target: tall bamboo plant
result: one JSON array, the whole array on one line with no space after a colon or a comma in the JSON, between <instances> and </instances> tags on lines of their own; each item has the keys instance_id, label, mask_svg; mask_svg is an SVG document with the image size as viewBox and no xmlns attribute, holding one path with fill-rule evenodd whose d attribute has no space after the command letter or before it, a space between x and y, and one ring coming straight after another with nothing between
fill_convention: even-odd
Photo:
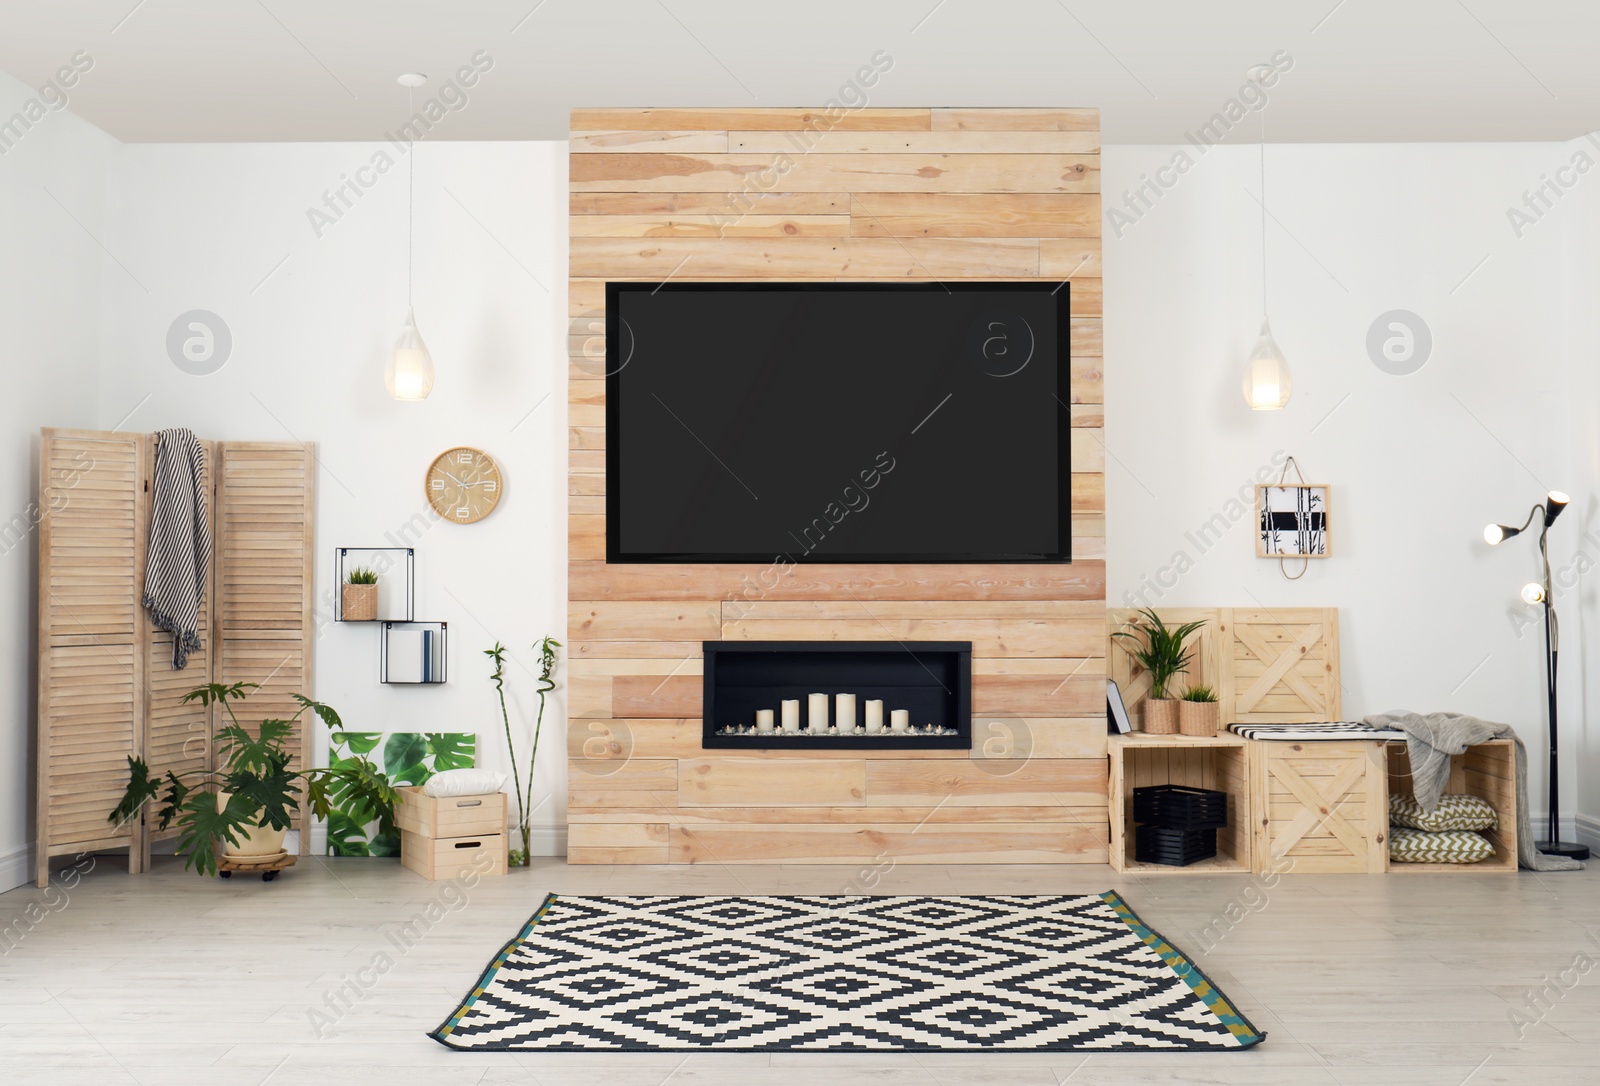
<instances>
[{"instance_id":1,"label":"tall bamboo plant","mask_svg":"<svg viewBox=\"0 0 1600 1086\"><path fill-rule=\"evenodd\" d=\"M497 688L518 811L518 828L522 849L509 852L509 866L528 866L531 861L530 827L534 773L548 694L557 687L553 677L560 642L547 636L534 646L540 653L540 669L536 691L539 704L533 732L532 750L527 765L526 789L519 771L514 737L505 695L505 647L499 643L483 653L493 661L492 680Z\"/></svg>"}]
</instances>

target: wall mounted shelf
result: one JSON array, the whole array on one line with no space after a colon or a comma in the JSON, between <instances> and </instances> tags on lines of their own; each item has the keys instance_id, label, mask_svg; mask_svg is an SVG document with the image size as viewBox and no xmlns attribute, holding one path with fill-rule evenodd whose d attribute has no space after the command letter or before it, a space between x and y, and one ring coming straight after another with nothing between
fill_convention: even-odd
<instances>
[{"instance_id":1,"label":"wall mounted shelf","mask_svg":"<svg viewBox=\"0 0 1600 1086\"><path fill-rule=\"evenodd\" d=\"M392 685L440 685L448 682L448 623L441 621L386 621L382 623L380 645L380 682Z\"/></svg>"},{"instance_id":2,"label":"wall mounted shelf","mask_svg":"<svg viewBox=\"0 0 1600 1086\"><path fill-rule=\"evenodd\" d=\"M337 622L351 621L344 618L343 587L350 569L363 567L377 569L379 594L376 621L408 622L415 619L414 602L415 549L407 547L341 547L336 549L334 573L334 617ZM394 572L398 568L404 572L403 587L395 587Z\"/></svg>"}]
</instances>

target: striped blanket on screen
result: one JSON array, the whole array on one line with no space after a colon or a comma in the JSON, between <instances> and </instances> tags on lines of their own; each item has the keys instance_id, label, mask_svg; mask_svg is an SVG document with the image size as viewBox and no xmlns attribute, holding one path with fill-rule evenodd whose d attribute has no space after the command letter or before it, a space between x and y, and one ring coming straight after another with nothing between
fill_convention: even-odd
<instances>
[{"instance_id":1,"label":"striped blanket on screen","mask_svg":"<svg viewBox=\"0 0 1600 1086\"><path fill-rule=\"evenodd\" d=\"M1229 730L1247 739L1310 741L1406 739L1406 733L1397 729L1379 727L1362 722L1314 722L1310 723L1278 723L1264 724L1236 723L1229 725Z\"/></svg>"},{"instance_id":2,"label":"striped blanket on screen","mask_svg":"<svg viewBox=\"0 0 1600 1086\"><path fill-rule=\"evenodd\" d=\"M211 543L204 486L205 452L195 435L189 429L176 428L159 431L151 504L151 517L143 605L158 628L173 634L173 668L185 669L189 653L199 650L198 619L211 551Z\"/></svg>"}]
</instances>

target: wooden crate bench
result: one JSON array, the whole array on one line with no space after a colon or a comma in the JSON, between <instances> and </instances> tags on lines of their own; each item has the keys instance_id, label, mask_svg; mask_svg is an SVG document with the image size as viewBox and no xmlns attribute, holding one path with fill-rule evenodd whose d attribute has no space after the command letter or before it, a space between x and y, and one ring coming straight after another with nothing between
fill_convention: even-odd
<instances>
[{"instance_id":1,"label":"wooden crate bench","mask_svg":"<svg viewBox=\"0 0 1600 1086\"><path fill-rule=\"evenodd\" d=\"M1115 871L1138 874L1248 872L1252 869L1247 741L1233 734L1209 737L1138 733L1111 736L1108 741L1110 784L1110 862ZM1133 789L1159 784L1175 784L1227 792L1229 825L1217 831L1217 856L1182 867L1140 862L1134 859Z\"/></svg>"},{"instance_id":2,"label":"wooden crate bench","mask_svg":"<svg viewBox=\"0 0 1600 1086\"><path fill-rule=\"evenodd\" d=\"M1467 873L1488 871L1514 874L1518 871L1517 806L1514 741L1507 739L1498 739L1470 747L1452 758L1450 775L1444 791L1448 794L1466 794L1479 797L1490 803L1496 811L1498 828L1483 833L1495 846L1495 856L1473 864L1411 863L1392 863L1387 870L1402 873ZM1410 763L1405 742L1394 742L1387 745L1387 787L1391 794L1412 794Z\"/></svg>"},{"instance_id":3,"label":"wooden crate bench","mask_svg":"<svg viewBox=\"0 0 1600 1086\"><path fill-rule=\"evenodd\" d=\"M455 797L429 797L418 787L410 786L397 789L396 824L401 834L401 864L430 880L458 878L475 871L480 876L505 875L508 867L507 800L505 793Z\"/></svg>"},{"instance_id":4,"label":"wooden crate bench","mask_svg":"<svg viewBox=\"0 0 1600 1086\"><path fill-rule=\"evenodd\" d=\"M1383 873L1387 868L1387 793L1383 744L1369 740L1331 741L1250 741L1257 870L1308 873Z\"/></svg>"}]
</instances>

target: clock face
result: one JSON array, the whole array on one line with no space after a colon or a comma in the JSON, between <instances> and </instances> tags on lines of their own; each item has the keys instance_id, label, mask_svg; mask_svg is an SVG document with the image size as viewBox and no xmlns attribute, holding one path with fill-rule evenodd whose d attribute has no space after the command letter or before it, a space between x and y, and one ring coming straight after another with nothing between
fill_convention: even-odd
<instances>
[{"instance_id":1,"label":"clock face","mask_svg":"<svg viewBox=\"0 0 1600 1086\"><path fill-rule=\"evenodd\" d=\"M433 462L426 476L425 489L430 505L446 520L461 524L475 523L494 511L503 493L503 481L497 463L487 454L471 447L457 447L444 452Z\"/></svg>"}]
</instances>

